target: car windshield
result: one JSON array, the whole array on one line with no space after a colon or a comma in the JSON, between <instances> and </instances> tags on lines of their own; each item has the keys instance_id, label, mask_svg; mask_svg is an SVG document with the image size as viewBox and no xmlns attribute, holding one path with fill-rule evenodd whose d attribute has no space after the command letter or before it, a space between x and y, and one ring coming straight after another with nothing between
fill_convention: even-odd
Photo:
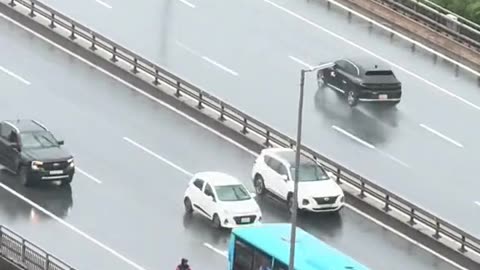
<instances>
[{"instance_id":1,"label":"car windshield","mask_svg":"<svg viewBox=\"0 0 480 270\"><path fill-rule=\"evenodd\" d=\"M331 179L330 178L323 169L318 165L312 162L313 163L308 163L300 164L299 177L299 182L316 181L327 180ZM296 168L291 166L290 171L293 179L295 180L295 174Z\"/></svg>"},{"instance_id":2,"label":"car windshield","mask_svg":"<svg viewBox=\"0 0 480 270\"><path fill-rule=\"evenodd\" d=\"M32 132L20 133L20 136L23 148L43 148L54 147L58 146L58 144L56 140L52 135L51 133L44 131L40 131L42 132Z\"/></svg>"},{"instance_id":3,"label":"car windshield","mask_svg":"<svg viewBox=\"0 0 480 270\"><path fill-rule=\"evenodd\" d=\"M251 198L250 194L243 185L226 185L224 186L217 186L216 185L215 190L220 201L237 201L248 200Z\"/></svg>"}]
</instances>

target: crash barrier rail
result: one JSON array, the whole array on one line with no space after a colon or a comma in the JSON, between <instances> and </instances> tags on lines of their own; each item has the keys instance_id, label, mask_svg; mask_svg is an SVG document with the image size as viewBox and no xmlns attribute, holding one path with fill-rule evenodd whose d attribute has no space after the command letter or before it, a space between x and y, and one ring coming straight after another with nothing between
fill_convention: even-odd
<instances>
[{"instance_id":1,"label":"crash barrier rail","mask_svg":"<svg viewBox=\"0 0 480 270\"><path fill-rule=\"evenodd\" d=\"M0 257L6 258L22 269L31 270L75 270L73 268L61 260L47 252L41 248L4 226L0 224Z\"/></svg>"},{"instance_id":2,"label":"crash barrier rail","mask_svg":"<svg viewBox=\"0 0 480 270\"><path fill-rule=\"evenodd\" d=\"M370 24L370 27L375 26L381 29L390 33L390 38L399 37L404 40L410 43L413 52L416 48L421 48L426 51L433 55L435 60L439 57L452 64L454 68L454 70L456 77L459 73L459 70L462 69L474 75L477 79L479 86L480 84L480 71L465 64L453 59L450 57L438 52L419 42L399 32L392 29L387 25L376 21L361 13L350 8L345 5L340 3L335 0L321 0L326 2L329 9L333 5L342 10L346 12L349 20L353 15L366 21ZM370 0L373 1L379 1L383 3L386 2L401 1L399 0ZM354 0L345 0L350 2L354 2ZM409 0L403 0L406 1L411 1ZM478 43L479 39L476 40Z\"/></svg>"},{"instance_id":3,"label":"crash barrier rail","mask_svg":"<svg viewBox=\"0 0 480 270\"><path fill-rule=\"evenodd\" d=\"M371 0L382 4L386 4L397 11L399 11L412 18L423 22L435 31L441 31L447 34L454 39L475 50L480 53L480 25L476 24L442 8L428 1L422 0Z\"/></svg>"},{"instance_id":4,"label":"crash barrier rail","mask_svg":"<svg viewBox=\"0 0 480 270\"><path fill-rule=\"evenodd\" d=\"M267 147L275 145L283 147L294 148L296 144L295 140L233 107L229 104L182 79L178 76L151 62L120 45L38 1L28 0L8 0L9 4L13 9L56 33L89 50L120 68L129 71L164 93L171 94L188 105L195 107L209 117L216 118L226 127L236 130L253 141L253 136ZM375 207L380 207L388 214L425 234L427 227L432 233L432 238L469 258L473 256L473 260L480 262L480 240L436 215L411 203L397 195L381 187L306 146L301 146L301 153L316 160L335 176L346 192L358 197Z\"/></svg>"}]
</instances>

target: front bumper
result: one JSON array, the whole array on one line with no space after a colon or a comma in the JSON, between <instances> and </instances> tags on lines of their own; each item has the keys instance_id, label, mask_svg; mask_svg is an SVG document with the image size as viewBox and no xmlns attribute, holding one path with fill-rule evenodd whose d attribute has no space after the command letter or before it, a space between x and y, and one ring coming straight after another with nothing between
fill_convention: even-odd
<instances>
[{"instance_id":1,"label":"front bumper","mask_svg":"<svg viewBox=\"0 0 480 270\"><path fill-rule=\"evenodd\" d=\"M261 222L262 216L257 213L253 213L249 214L230 214L228 215L224 214L224 215L220 217L222 227L227 228L233 228L251 226L259 225ZM248 219L248 221L245 220Z\"/></svg>"},{"instance_id":2,"label":"front bumper","mask_svg":"<svg viewBox=\"0 0 480 270\"><path fill-rule=\"evenodd\" d=\"M75 167L68 167L62 170L50 170L40 169L36 170L30 169L28 173L28 177L31 179L38 181L44 182L55 181L62 181L73 178L73 176L75 172Z\"/></svg>"},{"instance_id":3,"label":"front bumper","mask_svg":"<svg viewBox=\"0 0 480 270\"><path fill-rule=\"evenodd\" d=\"M300 199L298 203L298 207L300 210L304 210L312 212L335 212L340 210L344 207L345 203L342 199L338 198L335 202L331 203L325 203L319 204L312 198L302 198L304 199ZM305 200L307 200L309 204L305 204Z\"/></svg>"}]
</instances>

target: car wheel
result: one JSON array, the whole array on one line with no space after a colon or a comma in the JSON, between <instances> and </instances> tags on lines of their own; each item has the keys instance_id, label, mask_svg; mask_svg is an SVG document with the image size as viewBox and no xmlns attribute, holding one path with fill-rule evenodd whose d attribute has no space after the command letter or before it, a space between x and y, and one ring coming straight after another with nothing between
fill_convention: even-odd
<instances>
[{"instance_id":1,"label":"car wheel","mask_svg":"<svg viewBox=\"0 0 480 270\"><path fill-rule=\"evenodd\" d=\"M265 188L264 181L261 175L256 175L254 181L254 185L256 194L259 195L264 195L265 193Z\"/></svg>"},{"instance_id":2,"label":"car wheel","mask_svg":"<svg viewBox=\"0 0 480 270\"><path fill-rule=\"evenodd\" d=\"M358 102L358 98L355 92L351 90L347 92L347 101L350 107L352 107L356 106Z\"/></svg>"},{"instance_id":3,"label":"car wheel","mask_svg":"<svg viewBox=\"0 0 480 270\"><path fill-rule=\"evenodd\" d=\"M216 214L214 214L212 221L212 225L216 228L218 229L221 228L221 222L219 216Z\"/></svg>"},{"instance_id":4,"label":"car wheel","mask_svg":"<svg viewBox=\"0 0 480 270\"><path fill-rule=\"evenodd\" d=\"M27 187L32 185L32 181L31 180L28 176L27 169L26 167L20 167L19 172L20 179L23 186Z\"/></svg>"},{"instance_id":5,"label":"car wheel","mask_svg":"<svg viewBox=\"0 0 480 270\"><path fill-rule=\"evenodd\" d=\"M293 194L289 194L287 200L287 206L290 213L294 213L293 212L294 205Z\"/></svg>"},{"instance_id":6,"label":"car wheel","mask_svg":"<svg viewBox=\"0 0 480 270\"><path fill-rule=\"evenodd\" d=\"M191 200L187 197L184 200L184 204L185 212L189 214L193 213L193 208Z\"/></svg>"}]
</instances>

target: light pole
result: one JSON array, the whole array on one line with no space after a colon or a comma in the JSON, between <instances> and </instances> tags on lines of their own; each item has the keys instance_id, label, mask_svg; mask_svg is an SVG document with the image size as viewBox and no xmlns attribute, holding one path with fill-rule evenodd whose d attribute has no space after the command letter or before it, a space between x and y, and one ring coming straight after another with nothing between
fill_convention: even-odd
<instances>
[{"instance_id":1,"label":"light pole","mask_svg":"<svg viewBox=\"0 0 480 270\"><path fill-rule=\"evenodd\" d=\"M301 69L300 87L299 104L298 109L297 132L296 148L295 165L294 187L293 200L293 207L291 215L291 226L290 247L289 270L294 270L295 247L296 237L297 214L298 204L298 184L300 164L300 156L302 128L303 112L304 86L305 77L305 73L326 68L333 66L333 63L328 63L320 65L306 69Z\"/></svg>"}]
</instances>

